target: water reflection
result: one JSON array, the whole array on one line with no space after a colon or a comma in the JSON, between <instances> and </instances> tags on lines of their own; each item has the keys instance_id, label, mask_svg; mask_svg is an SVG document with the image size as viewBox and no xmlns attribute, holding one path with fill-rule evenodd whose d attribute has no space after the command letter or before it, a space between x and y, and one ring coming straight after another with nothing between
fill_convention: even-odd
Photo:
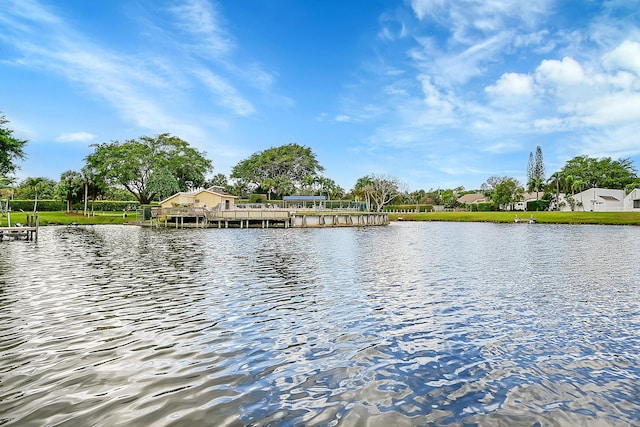
<instances>
[{"instance_id":1,"label":"water reflection","mask_svg":"<svg viewBox=\"0 0 640 427\"><path fill-rule=\"evenodd\" d=\"M43 228L39 242L11 242L0 246L0 424L17 425L132 425L413 425L632 425L640 419L640 359L640 291L632 261L640 259L639 228L429 223L397 223L388 227L303 230L152 230L120 226Z\"/></svg>"}]
</instances>

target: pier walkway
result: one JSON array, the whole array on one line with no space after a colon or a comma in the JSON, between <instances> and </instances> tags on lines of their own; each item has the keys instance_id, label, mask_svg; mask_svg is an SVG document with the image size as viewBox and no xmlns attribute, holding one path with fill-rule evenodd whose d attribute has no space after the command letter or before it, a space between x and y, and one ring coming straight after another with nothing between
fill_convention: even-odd
<instances>
[{"instance_id":1,"label":"pier walkway","mask_svg":"<svg viewBox=\"0 0 640 427\"><path fill-rule=\"evenodd\" d=\"M215 209L199 208L167 208L153 207L149 218L139 224L161 227L187 228L191 227L200 228L298 228L321 227L347 227L389 225L388 213L349 212L326 210L319 211L308 209L254 208Z\"/></svg>"},{"instance_id":2,"label":"pier walkway","mask_svg":"<svg viewBox=\"0 0 640 427\"><path fill-rule=\"evenodd\" d=\"M8 226L0 227L0 242L7 240L38 240L39 217L38 212L30 213L26 213L26 225L16 223L11 226L10 211L7 211L7 220Z\"/></svg>"}]
</instances>

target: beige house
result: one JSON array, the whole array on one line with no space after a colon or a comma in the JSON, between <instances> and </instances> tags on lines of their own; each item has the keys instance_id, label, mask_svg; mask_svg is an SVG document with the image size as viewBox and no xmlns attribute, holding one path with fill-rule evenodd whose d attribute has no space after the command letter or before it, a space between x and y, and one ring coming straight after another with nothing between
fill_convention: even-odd
<instances>
[{"instance_id":1,"label":"beige house","mask_svg":"<svg viewBox=\"0 0 640 427\"><path fill-rule=\"evenodd\" d=\"M458 203L462 205L467 204L473 204L484 203L488 201L485 195L481 193L472 193L470 194L466 194L457 199Z\"/></svg>"},{"instance_id":2,"label":"beige house","mask_svg":"<svg viewBox=\"0 0 640 427\"><path fill-rule=\"evenodd\" d=\"M221 210L226 210L233 209L236 196L227 193L220 187L209 187L211 188L198 190L191 192L179 192L160 202L160 206L163 208L185 207L192 208L203 208Z\"/></svg>"}]
</instances>

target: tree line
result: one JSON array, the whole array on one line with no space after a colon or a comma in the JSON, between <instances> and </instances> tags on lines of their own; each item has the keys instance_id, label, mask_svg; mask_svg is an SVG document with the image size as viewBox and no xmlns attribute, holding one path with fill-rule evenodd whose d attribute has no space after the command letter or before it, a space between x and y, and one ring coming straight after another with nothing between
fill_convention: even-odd
<instances>
[{"instance_id":1,"label":"tree line","mask_svg":"<svg viewBox=\"0 0 640 427\"><path fill-rule=\"evenodd\" d=\"M68 210L73 202L93 200L136 200L142 205L162 200L178 192L215 186L241 198L248 198L252 194L264 194L268 200L279 199L286 195L323 195L329 200L347 199L363 202L368 210L381 211L388 205L424 204L443 205L449 208L459 207L458 198L467 193L482 192L496 209L513 204L521 200L526 189L547 200L552 199L559 200L559 193L571 194L589 187L630 188L640 185L635 167L630 159L592 158L582 155L569 160L562 169L546 179L543 155L540 147L529 155L526 187L513 177L490 176L478 191L461 188L408 191L405 184L393 175L372 174L359 178L350 193L323 175L324 168L318 161L311 148L293 143L258 151L234 166L229 177L219 173L207 178L213 170L212 162L206 157L206 153L191 147L189 143L168 133L92 145L93 152L85 158L85 164L80 171L64 171L57 182L45 177L29 177L16 185L10 177L16 170L16 161L24 158L24 147L27 141L14 138L5 116L0 115L0 187L12 189L14 199L66 199Z\"/></svg>"}]
</instances>

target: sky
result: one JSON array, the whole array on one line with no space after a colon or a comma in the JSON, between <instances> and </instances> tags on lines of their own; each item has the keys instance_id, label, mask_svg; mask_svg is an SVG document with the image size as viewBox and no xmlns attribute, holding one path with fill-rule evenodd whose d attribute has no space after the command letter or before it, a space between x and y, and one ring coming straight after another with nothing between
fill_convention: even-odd
<instances>
[{"instance_id":1,"label":"sky","mask_svg":"<svg viewBox=\"0 0 640 427\"><path fill-rule=\"evenodd\" d=\"M640 167L640 0L537 0L205 0L0 0L0 108L15 136L28 140L25 160L18 163L17 179L45 176L57 181L65 170L80 170L93 145L170 132L207 154L217 172L229 176L232 167L255 152L293 142L310 147L325 170L323 174L349 191L360 177L375 174L397 177L409 191L454 188L477 189L491 176L511 176L525 184L529 155L541 146L547 177L575 156L630 158Z\"/></svg>"}]
</instances>

